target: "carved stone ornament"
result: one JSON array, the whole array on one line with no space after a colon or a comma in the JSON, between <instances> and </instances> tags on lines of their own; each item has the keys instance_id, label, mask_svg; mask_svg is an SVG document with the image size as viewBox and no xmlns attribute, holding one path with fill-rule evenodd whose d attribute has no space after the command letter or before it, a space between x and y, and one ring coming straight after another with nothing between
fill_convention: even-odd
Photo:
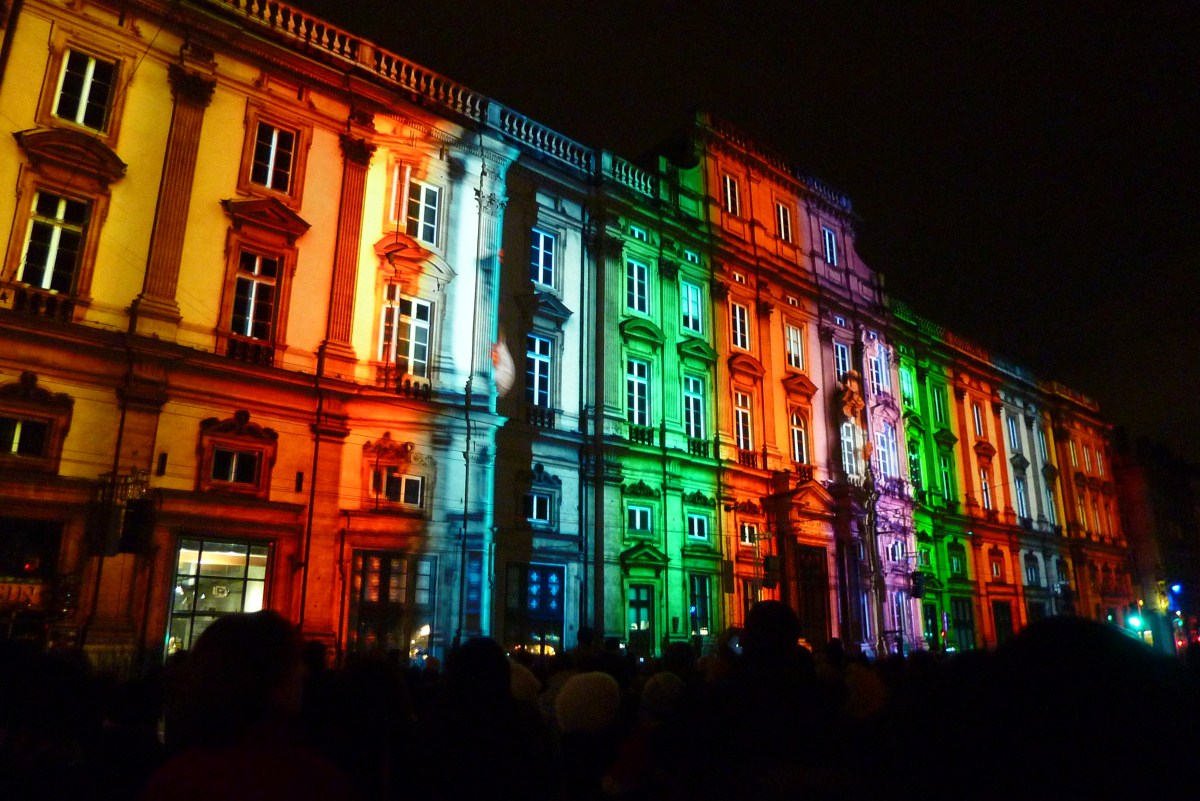
<instances>
[{"instance_id":1,"label":"carved stone ornament","mask_svg":"<svg viewBox=\"0 0 1200 801\"><path fill-rule=\"evenodd\" d=\"M475 189L475 196L482 212L492 215L495 215L506 207L508 199L492 192L482 192L478 189Z\"/></svg>"},{"instance_id":2,"label":"carved stone ornament","mask_svg":"<svg viewBox=\"0 0 1200 801\"><path fill-rule=\"evenodd\" d=\"M200 430L205 433L230 435L273 442L278 439L278 433L274 430L250 421L250 413L245 409L236 411L232 417L224 420L214 417L208 418L200 422Z\"/></svg>"},{"instance_id":3,"label":"carved stone ornament","mask_svg":"<svg viewBox=\"0 0 1200 801\"><path fill-rule=\"evenodd\" d=\"M551 474L547 472L543 464L537 462L531 472L526 473L523 477L535 486L540 486L561 487L562 481L560 477Z\"/></svg>"},{"instance_id":4,"label":"carved stone ornament","mask_svg":"<svg viewBox=\"0 0 1200 801\"><path fill-rule=\"evenodd\" d=\"M390 432L385 432L381 438L374 443L368 442L363 445L364 456L376 458L381 461L392 462L409 462L413 464L434 464L433 457L423 456L416 452L415 444L411 441L397 442L392 439Z\"/></svg>"},{"instance_id":5,"label":"carved stone ornament","mask_svg":"<svg viewBox=\"0 0 1200 801\"><path fill-rule=\"evenodd\" d=\"M710 291L713 298L721 300L727 299L729 294L729 285L725 282L714 279L710 282Z\"/></svg>"},{"instance_id":6,"label":"carved stone ornament","mask_svg":"<svg viewBox=\"0 0 1200 801\"><path fill-rule=\"evenodd\" d=\"M761 516L762 512L761 508L756 504L748 500L740 502L734 506L734 511L746 515Z\"/></svg>"},{"instance_id":7,"label":"carved stone ornament","mask_svg":"<svg viewBox=\"0 0 1200 801\"><path fill-rule=\"evenodd\" d=\"M364 167L368 166L377 146L361 138L342 133L339 137L339 142L342 154L346 161Z\"/></svg>"},{"instance_id":8,"label":"carved stone ornament","mask_svg":"<svg viewBox=\"0 0 1200 801\"><path fill-rule=\"evenodd\" d=\"M168 80L173 94L177 102L182 102L202 109L207 108L211 102L216 84L216 80L185 68L179 64L173 63L168 66Z\"/></svg>"},{"instance_id":9,"label":"carved stone ornament","mask_svg":"<svg viewBox=\"0 0 1200 801\"><path fill-rule=\"evenodd\" d=\"M622 494L634 497L657 498L660 496L660 491L646 484L644 480L640 480L633 484L626 484L622 486Z\"/></svg>"},{"instance_id":10,"label":"carved stone ornament","mask_svg":"<svg viewBox=\"0 0 1200 801\"><path fill-rule=\"evenodd\" d=\"M56 393L38 386L38 375L32 371L23 371L17 381L0 385L0 401L13 401L46 407L57 407L67 410L73 409L74 398L65 393Z\"/></svg>"},{"instance_id":11,"label":"carved stone ornament","mask_svg":"<svg viewBox=\"0 0 1200 801\"><path fill-rule=\"evenodd\" d=\"M702 492L698 490L691 493L687 493L682 496L683 503L692 506L704 507L709 508L713 507L715 503L714 499L707 496Z\"/></svg>"},{"instance_id":12,"label":"carved stone ornament","mask_svg":"<svg viewBox=\"0 0 1200 801\"><path fill-rule=\"evenodd\" d=\"M861 391L860 379L857 371L852 370L844 376L839 393L839 400L843 416L851 420L856 420L861 414L865 406Z\"/></svg>"},{"instance_id":13,"label":"carved stone ornament","mask_svg":"<svg viewBox=\"0 0 1200 801\"><path fill-rule=\"evenodd\" d=\"M678 265L669 261L664 261L659 264L659 274L664 278L672 281L677 280L679 271Z\"/></svg>"}]
</instances>

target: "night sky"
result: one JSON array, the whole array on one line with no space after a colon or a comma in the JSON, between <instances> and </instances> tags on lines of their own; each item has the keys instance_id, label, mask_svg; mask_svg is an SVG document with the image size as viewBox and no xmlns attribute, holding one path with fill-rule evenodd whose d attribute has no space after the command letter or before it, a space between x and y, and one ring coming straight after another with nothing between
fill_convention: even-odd
<instances>
[{"instance_id":1,"label":"night sky","mask_svg":"<svg viewBox=\"0 0 1200 801\"><path fill-rule=\"evenodd\" d=\"M851 198L859 217L857 248L868 265L886 276L888 290L921 312L997 353L1092 396L1115 424L1169 443L1192 461L1200 461L1200 428L1193 411L1200 393L1200 336L1193 304L1200 295L1200 4L1031 2L910 4L500 0L487 2L369 3L359 0L304 0L300 5L585 143L634 159L689 122L697 108L726 118Z\"/></svg>"}]
</instances>

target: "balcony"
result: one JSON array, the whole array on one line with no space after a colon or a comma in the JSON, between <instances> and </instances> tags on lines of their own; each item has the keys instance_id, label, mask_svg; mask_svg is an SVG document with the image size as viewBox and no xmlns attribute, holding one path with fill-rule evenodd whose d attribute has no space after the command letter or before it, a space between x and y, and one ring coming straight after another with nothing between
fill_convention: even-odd
<instances>
[{"instance_id":1,"label":"balcony","mask_svg":"<svg viewBox=\"0 0 1200 801\"><path fill-rule=\"evenodd\" d=\"M426 380L405 375L396 379L394 388L398 395L409 398L427 401L431 399L432 391L431 384Z\"/></svg>"},{"instance_id":2,"label":"balcony","mask_svg":"<svg viewBox=\"0 0 1200 801\"><path fill-rule=\"evenodd\" d=\"M737 460L740 465L753 468L759 468L760 462L759 454L754 451L738 449L737 454Z\"/></svg>"},{"instance_id":3,"label":"balcony","mask_svg":"<svg viewBox=\"0 0 1200 801\"><path fill-rule=\"evenodd\" d=\"M32 317L70 322L73 317L75 302L73 297L19 283L6 284L0 294L0 305L6 306L15 312Z\"/></svg>"},{"instance_id":4,"label":"balcony","mask_svg":"<svg viewBox=\"0 0 1200 801\"><path fill-rule=\"evenodd\" d=\"M655 428L650 426L643 426L630 423L628 426L628 439L632 442L638 444L652 446L655 444Z\"/></svg>"},{"instance_id":5,"label":"balcony","mask_svg":"<svg viewBox=\"0 0 1200 801\"><path fill-rule=\"evenodd\" d=\"M531 404L526 406L525 415L525 422L530 425L541 428L547 428L551 429L555 427L555 409Z\"/></svg>"},{"instance_id":6,"label":"balcony","mask_svg":"<svg viewBox=\"0 0 1200 801\"><path fill-rule=\"evenodd\" d=\"M793 469L798 483L805 483L813 481L814 477L814 472L812 464L793 462Z\"/></svg>"},{"instance_id":7,"label":"balcony","mask_svg":"<svg viewBox=\"0 0 1200 801\"><path fill-rule=\"evenodd\" d=\"M226 346L225 355L231 359L251 364L268 367L273 366L274 358L274 346L268 341L230 334L226 334Z\"/></svg>"},{"instance_id":8,"label":"balcony","mask_svg":"<svg viewBox=\"0 0 1200 801\"><path fill-rule=\"evenodd\" d=\"M710 454L710 444L706 439L693 438L689 437L687 443L687 448L689 455L708 458Z\"/></svg>"}]
</instances>

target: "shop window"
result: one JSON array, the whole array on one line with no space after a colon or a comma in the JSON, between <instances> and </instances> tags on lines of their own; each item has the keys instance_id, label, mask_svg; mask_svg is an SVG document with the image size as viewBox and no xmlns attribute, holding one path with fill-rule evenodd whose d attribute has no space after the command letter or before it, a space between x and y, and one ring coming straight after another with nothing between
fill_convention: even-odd
<instances>
[{"instance_id":1,"label":"shop window","mask_svg":"<svg viewBox=\"0 0 1200 801\"><path fill-rule=\"evenodd\" d=\"M350 652L376 652L402 655L409 660L420 660L429 655L433 634L436 593L436 557L414 555L399 551L377 551L355 550L352 559L349 620L347 646Z\"/></svg>"},{"instance_id":2,"label":"shop window","mask_svg":"<svg viewBox=\"0 0 1200 801\"><path fill-rule=\"evenodd\" d=\"M248 410L239 410L230 419L208 418L200 422L200 464L197 479L197 490L246 494L265 499L269 496L271 474L276 456L278 435L275 431L252 422Z\"/></svg>"},{"instance_id":3,"label":"shop window","mask_svg":"<svg viewBox=\"0 0 1200 801\"><path fill-rule=\"evenodd\" d=\"M197 638L213 621L226 614L255 612L264 609L267 593L267 582L270 545L257 543L201 539L182 539L177 550L167 632L166 654L191 648Z\"/></svg>"}]
</instances>

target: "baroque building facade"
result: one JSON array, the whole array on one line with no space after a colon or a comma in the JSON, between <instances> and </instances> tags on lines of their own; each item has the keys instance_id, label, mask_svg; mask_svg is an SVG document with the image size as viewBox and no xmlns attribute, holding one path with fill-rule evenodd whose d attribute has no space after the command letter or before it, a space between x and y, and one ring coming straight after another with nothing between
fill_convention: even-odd
<instances>
[{"instance_id":1,"label":"baroque building facade","mask_svg":"<svg viewBox=\"0 0 1200 801\"><path fill-rule=\"evenodd\" d=\"M884 295L881 278L858 258L851 202L727 123L704 114L639 165L581 143L296 7L256 0L196 0L190 3L30 0L4 8L0 108L11 135L0 142L0 218L8 228L0 284L0 594L17 631L83 646L97 662L123 668L185 648L220 614L273 607L340 653L383 649L417 660L479 633L540 654L567 649L585 626L649 659L673 641L709 647L759 599L777 598L796 608L811 646L839 637L874 654L900 649L992 647L1040 616L1070 612L1122 623L1134 593L1113 480L1108 427L1091 400L994 357Z\"/></svg>"}]
</instances>

